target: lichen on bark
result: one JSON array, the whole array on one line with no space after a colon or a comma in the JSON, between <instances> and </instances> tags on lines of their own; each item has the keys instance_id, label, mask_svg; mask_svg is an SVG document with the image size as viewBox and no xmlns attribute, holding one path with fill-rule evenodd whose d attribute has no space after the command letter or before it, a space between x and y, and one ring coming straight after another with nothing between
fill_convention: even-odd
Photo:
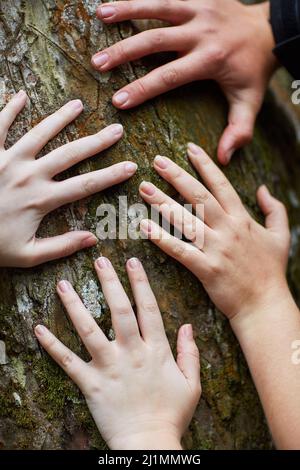
<instances>
[{"instance_id":1,"label":"lichen on bark","mask_svg":"<svg viewBox=\"0 0 300 470\"><path fill-rule=\"evenodd\" d=\"M200 285L191 274L146 241L118 240L98 243L96 248L29 270L0 270L0 342L2 351L0 365L0 446L7 448L61 449L74 448L101 448L105 446L96 429L78 390L39 347L33 333L33 325L42 321L71 348L84 358L88 357L55 294L55 283L62 278L71 280L104 331L109 335L111 328L110 315L93 271L93 261L100 253L111 259L132 299L124 269L126 258L137 255L145 265L162 312L168 336L174 347L177 329L184 322L193 322L201 354L203 394L193 421L185 437L185 444L190 448L224 449L271 448L271 441L255 389L238 345L226 321L211 303ZM70 99L81 98L85 106L84 115L46 146L44 152L78 137L92 133L113 122L122 122L126 132L124 139L112 149L77 166L63 176L68 176L101 168L126 158L137 162L140 170L131 181L88 199L58 210L45 219L38 235L52 235L76 228L86 228L95 232L97 223L96 210L101 202L118 203L118 195L128 195L128 204L140 202L137 186L144 179L152 181L175 197L175 191L160 180L152 169L152 161L156 154L165 154L193 173L186 160L186 143L194 140L215 157L217 143L226 122L226 103L216 86L208 83L188 86L158 98L131 111L119 112L111 105L111 95L120 87L149 70L156 62L152 59L121 67L111 73L100 75L90 67L90 57L95 51L134 33L136 27L128 23L105 27L95 18L96 0L55 1L51 0L0 1L0 92L2 106L17 89L25 88L31 101L10 131L8 146L36 123ZM282 75L274 81L259 119L253 143L238 154L226 172L251 212L260 218L255 202L255 191L259 183L265 183L289 205L292 219L294 257L298 251L299 225L299 190L297 185L299 149L294 125L298 120L293 109L287 105L286 77ZM293 262L290 268L290 278L294 292L298 297L300 286L299 264ZM286 158L288 152L294 158Z\"/></svg>"}]
</instances>

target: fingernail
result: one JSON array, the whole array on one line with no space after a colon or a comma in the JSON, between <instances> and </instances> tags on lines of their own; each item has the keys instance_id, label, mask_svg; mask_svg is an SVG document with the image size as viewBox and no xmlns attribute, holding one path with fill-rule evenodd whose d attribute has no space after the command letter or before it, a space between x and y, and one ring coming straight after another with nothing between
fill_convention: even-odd
<instances>
[{"instance_id":1,"label":"fingernail","mask_svg":"<svg viewBox=\"0 0 300 470\"><path fill-rule=\"evenodd\" d=\"M126 172L130 175L133 175L136 171L138 167L137 164L136 164L132 162L128 162L127 164L126 162L125 168Z\"/></svg>"},{"instance_id":2,"label":"fingernail","mask_svg":"<svg viewBox=\"0 0 300 470\"><path fill-rule=\"evenodd\" d=\"M105 257L101 257L96 260L96 262L97 266L101 269L104 269L110 267L111 265L110 261Z\"/></svg>"},{"instance_id":3,"label":"fingernail","mask_svg":"<svg viewBox=\"0 0 300 470\"><path fill-rule=\"evenodd\" d=\"M185 336L189 339L193 339L193 329L191 324L187 324L186 326L185 324L183 331Z\"/></svg>"},{"instance_id":4,"label":"fingernail","mask_svg":"<svg viewBox=\"0 0 300 470\"><path fill-rule=\"evenodd\" d=\"M192 153L196 154L200 154L201 152L201 148L195 144L191 142L189 143L188 144L188 148Z\"/></svg>"},{"instance_id":5,"label":"fingernail","mask_svg":"<svg viewBox=\"0 0 300 470\"><path fill-rule=\"evenodd\" d=\"M25 96L26 94L24 90L20 90L15 96L17 98L21 98Z\"/></svg>"},{"instance_id":6,"label":"fingernail","mask_svg":"<svg viewBox=\"0 0 300 470\"><path fill-rule=\"evenodd\" d=\"M136 258L131 258L128 262L128 266L132 269L138 269L136 268L140 267L140 261Z\"/></svg>"},{"instance_id":7,"label":"fingernail","mask_svg":"<svg viewBox=\"0 0 300 470\"><path fill-rule=\"evenodd\" d=\"M124 91L125 92L121 92L115 95L114 94L113 100L114 104L119 105L117 106L121 106L123 105L128 101L129 97L129 93Z\"/></svg>"},{"instance_id":8,"label":"fingernail","mask_svg":"<svg viewBox=\"0 0 300 470\"><path fill-rule=\"evenodd\" d=\"M106 53L101 53L103 54L95 55L92 60L94 65L97 67L101 67L105 65L108 61L109 59L109 55Z\"/></svg>"},{"instance_id":9,"label":"fingernail","mask_svg":"<svg viewBox=\"0 0 300 470\"><path fill-rule=\"evenodd\" d=\"M140 188L141 191L149 196L150 196L154 195L155 191L155 186L150 183L144 181L144 182L141 183Z\"/></svg>"},{"instance_id":10,"label":"fingernail","mask_svg":"<svg viewBox=\"0 0 300 470\"><path fill-rule=\"evenodd\" d=\"M268 187L266 185L262 185L260 189L264 191L266 195L270 197L272 196L270 191Z\"/></svg>"},{"instance_id":11,"label":"fingernail","mask_svg":"<svg viewBox=\"0 0 300 470\"><path fill-rule=\"evenodd\" d=\"M93 235L91 235L81 241L81 248L88 248L93 246L98 242L97 238Z\"/></svg>"},{"instance_id":12,"label":"fingernail","mask_svg":"<svg viewBox=\"0 0 300 470\"><path fill-rule=\"evenodd\" d=\"M111 6L106 6L106 5L98 8L98 11L102 17L103 18L108 18L112 16L116 13L116 9L115 8Z\"/></svg>"},{"instance_id":13,"label":"fingernail","mask_svg":"<svg viewBox=\"0 0 300 470\"><path fill-rule=\"evenodd\" d=\"M83 106L82 101L78 99L79 100L74 100L70 101L67 105L77 110L77 109L81 109Z\"/></svg>"},{"instance_id":14,"label":"fingernail","mask_svg":"<svg viewBox=\"0 0 300 470\"><path fill-rule=\"evenodd\" d=\"M168 163L169 163L167 159L166 158L159 155L155 157L154 161L157 166L162 169L166 169L168 167Z\"/></svg>"},{"instance_id":15,"label":"fingernail","mask_svg":"<svg viewBox=\"0 0 300 470\"><path fill-rule=\"evenodd\" d=\"M37 325L35 328L35 333L39 336L43 336L47 331L47 330L44 326L40 325Z\"/></svg>"},{"instance_id":16,"label":"fingernail","mask_svg":"<svg viewBox=\"0 0 300 470\"><path fill-rule=\"evenodd\" d=\"M120 124L114 124L110 126L110 130L113 135L118 136L122 135L123 133L123 126Z\"/></svg>"},{"instance_id":17,"label":"fingernail","mask_svg":"<svg viewBox=\"0 0 300 470\"><path fill-rule=\"evenodd\" d=\"M144 232L151 233L151 225L149 221L147 220L142 220L140 224L140 227Z\"/></svg>"},{"instance_id":18,"label":"fingernail","mask_svg":"<svg viewBox=\"0 0 300 470\"><path fill-rule=\"evenodd\" d=\"M64 293L65 293L71 290L71 284L67 281L63 280L58 283L58 287L61 292Z\"/></svg>"},{"instance_id":19,"label":"fingernail","mask_svg":"<svg viewBox=\"0 0 300 470\"><path fill-rule=\"evenodd\" d=\"M235 149L232 149L228 150L225 156L225 164L228 164L230 161L232 157L234 152L235 152Z\"/></svg>"}]
</instances>

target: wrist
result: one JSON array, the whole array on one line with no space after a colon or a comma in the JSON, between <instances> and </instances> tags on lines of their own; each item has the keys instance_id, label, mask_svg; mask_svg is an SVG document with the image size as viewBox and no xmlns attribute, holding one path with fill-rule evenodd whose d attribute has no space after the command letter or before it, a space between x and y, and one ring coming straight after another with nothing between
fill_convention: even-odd
<instances>
[{"instance_id":1,"label":"wrist","mask_svg":"<svg viewBox=\"0 0 300 470\"><path fill-rule=\"evenodd\" d=\"M180 437L175 433L168 433L161 431L152 431L148 432L147 431L143 432L137 433L131 435L127 435L117 436L110 440L107 444L111 450L182 450L181 441Z\"/></svg>"},{"instance_id":2,"label":"wrist","mask_svg":"<svg viewBox=\"0 0 300 470\"><path fill-rule=\"evenodd\" d=\"M256 23L259 17L260 19L260 29L262 36L263 49L264 49L266 58L266 62L268 65L269 71L272 75L280 66L280 64L277 59L273 51L276 45L274 36L271 24L271 8L270 1L267 1L260 4L249 6L255 11Z\"/></svg>"},{"instance_id":3,"label":"wrist","mask_svg":"<svg viewBox=\"0 0 300 470\"><path fill-rule=\"evenodd\" d=\"M253 297L252 301L248 301L243 305L235 316L230 319L230 323L233 330L238 337L242 334L249 332L255 333L261 325L271 321L276 317L277 318L286 315L287 311L291 304L295 305L294 301L285 278L273 285L264 288L264 292Z\"/></svg>"}]
</instances>

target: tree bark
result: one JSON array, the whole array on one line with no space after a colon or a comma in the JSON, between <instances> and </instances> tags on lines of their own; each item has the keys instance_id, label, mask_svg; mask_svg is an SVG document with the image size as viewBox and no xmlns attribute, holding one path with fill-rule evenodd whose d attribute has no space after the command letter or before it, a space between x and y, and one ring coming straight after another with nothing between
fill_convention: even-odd
<instances>
[{"instance_id":1,"label":"tree bark","mask_svg":"<svg viewBox=\"0 0 300 470\"><path fill-rule=\"evenodd\" d=\"M84 358L88 357L55 294L55 283L63 277L71 281L105 332L111 335L110 315L93 270L93 260L100 254L110 257L129 293L124 265L129 256L138 256L144 263L160 306L168 335L174 347L178 327L184 322L193 322L201 354L203 394L193 421L185 437L185 446L194 449L269 449L272 444L257 395L241 352L227 322L210 301L201 286L189 272L163 254L148 241L118 240L101 242L95 248L31 270L0 270L0 447L8 449L100 449L105 447L79 392L67 377L39 347L33 333L33 326L39 322L46 324L63 342ZM130 111L118 112L110 102L114 91L144 73L156 64L153 59L121 67L114 72L101 75L91 69L90 56L102 48L132 34L137 26L128 23L105 27L95 17L96 0L13 0L0 2L1 72L0 77L1 105L5 104L13 92L23 88L29 94L30 102L11 130L8 142L9 146L40 120L70 99L81 98L85 106L84 114L49 144L44 152L75 138L92 133L113 122L122 122L126 131L126 137L114 148L79 165L63 176L68 176L101 168L126 158L136 161L139 166L138 174L127 183L57 211L45 219L38 235L49 236L77 228L96 231L97 222L96 211L99 204L107 202L117 205L119 195L128 195L128 204L140 202L137 187L143 179L150 180L174 196L174 190L161 181L152 169L152 161L156 154L165 154L192 173L185 154L187 141L199 142L212 156L216 154L217 143L226 122L227 104L216 86L209 83L194 84L177 90ZM259 184L265 183L289 205L293 230L293 257L295 261L298 248L299 228L299 180L298 111L289 104L288 78L282 73L273 83L257 125L253 143L238 154L226 172L251 212L260 219L255 202L255 191ZM289 273L292 287L297 297L300 290L299 262L293 261Z\"/></svg>"}]
</instances>

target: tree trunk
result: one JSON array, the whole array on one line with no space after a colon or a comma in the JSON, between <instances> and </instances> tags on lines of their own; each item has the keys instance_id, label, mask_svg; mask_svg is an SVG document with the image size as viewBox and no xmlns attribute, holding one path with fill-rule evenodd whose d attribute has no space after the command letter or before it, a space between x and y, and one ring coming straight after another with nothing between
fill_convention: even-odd
<instances>
[{"instance_id":1,"label":"tree trunk","mask_svg":"<svg viewBox=\"0 0 300 470\"><path fill-rule=\"evenodd\" d=\"M66 344L83 357L87 355L55 294L55 285L59 279L66 278L71 281L105 332L111 334L110 316L93 270L93 261L100 253L111 259L128 291L129 287L124 268L125 262L130 256L138 256L145 265L160 306L170 341L174 345L178 328L184 322L193 322L201 354L203 395L185 440L186 447L196 449L268 449L272 445L259 401L241 352L228 323L209 300L203 289L192 275L153 246L149 241L118 240L99 242L96 248L79 253L69 258L29 270L0 270L0 446L9 449L101 449L105 446L91 418L79 391L38 345L33 333L33 326L38 322L44 323ZM13 0L0 2L1 14L1 66L0 85L2 106L18 89L26 89L31 101L10 132L9 145L40 120L70 99L81 98L85 105L85 114L49 144L45 152L68 141L94 132L113 122L121 122L126 130L126 136L117 146L67 172L66 176L101 168L126 158L136 161L140 165L137 175L127 183L55 212L44 220L39 235L49 236L77 228L86 228L95 232L97 224L96 210L100 203L107 202L117 205L119 195L128 195L128 204L140 202L137 187L143 179L152 181L174 196L174 190L161 181L152 169L152 161L156 154L164 154L192 172L185 155L186 142L197 141L212 155L216 154L217 143L226 122L226 102L215 85L205 83L184 87L130 111L118 112L110 102L114 91L145 72L155 64L153 60L123 66L114 72L101 75L90 69L90 56L98 50L132 34L135 27L129 23L105 27L95 17L96 0L61 1L57 0ZM299 176L299 150L296 135L297 111L289 105L288 79L283 73L273 83L257 125L254 142L237 156L226 172L251 212L260 218L255 201L255 191L259 183L265 183L289 205L294 229L293 257L296 258L300 219L297 180ZM295 294L300 292L299 263L293 262L290 268L290 277Z\"/></svg>"}]
</instances>

